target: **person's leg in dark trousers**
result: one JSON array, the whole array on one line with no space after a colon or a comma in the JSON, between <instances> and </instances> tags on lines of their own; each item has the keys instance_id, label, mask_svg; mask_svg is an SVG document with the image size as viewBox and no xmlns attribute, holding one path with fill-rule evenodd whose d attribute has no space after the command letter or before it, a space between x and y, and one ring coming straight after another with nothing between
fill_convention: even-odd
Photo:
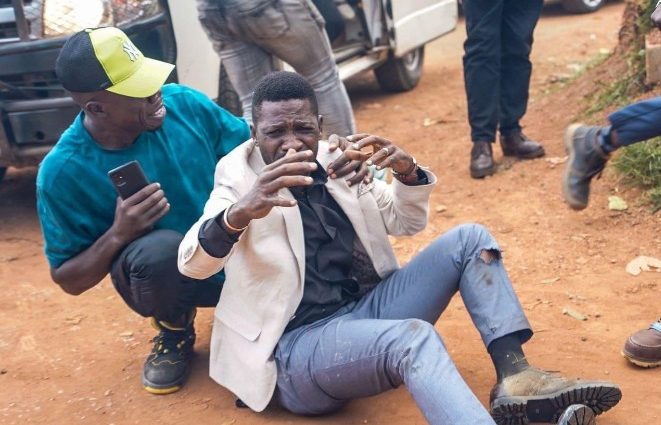
<instances>
[{"instance_id":1,"label":"person's leg in dark trousers","mask_svg":"<svg viewBox=\"0 0 661 425\"><path fill-rule=\"evenodd\" d=\"M465 53L463 60L465 85L468 107L468 117L473 145L471 152L470 171L472 177L479 178L495 173L496 168L493 161L492 144L495 140L499 114L501 67L501 25L503 9L505 0L464 0L463 9L466 21L467 38L464 44Z\"/></svg>"},{"instance_id":2,"label":"person's leg in dark trousers","mask_svg":"<svg viewBox=\"0 0 661 425\"><path fill-rule=\"evenodd\" d=\"M505 0L502 15L501 36L500 103L499 114L500 140L504 155L515 156L524 159L534 158L545 155L541 145L525 137L521 131L520 121L526 112L529 94L529 88L532 66L529 58L533 43L533 32L540 16L543 5L543 0Z\"/></svg>"},{"instance_id":3,"label":"person's leg in dark trousers","mask_svg":"<svg viewBox=\"0 0 661 425\"><path fill-rule=\"evenodd\" d=\"M134 241L123 250L114 261L111 270L111 278L116 289L131 309L143 316L152 318L152 324L159 330L159 334L154 340L154 347L144 366L142 379L145 390L157 394L167 394L180 389L187 375L195 341L193 322L196 307L211 307L217 304L222 287L223 280L219 275L200 281L186 277L180 274L177 268L177 252L183 235L170 230L155 230Z\"/></svg>"}]
</instances>

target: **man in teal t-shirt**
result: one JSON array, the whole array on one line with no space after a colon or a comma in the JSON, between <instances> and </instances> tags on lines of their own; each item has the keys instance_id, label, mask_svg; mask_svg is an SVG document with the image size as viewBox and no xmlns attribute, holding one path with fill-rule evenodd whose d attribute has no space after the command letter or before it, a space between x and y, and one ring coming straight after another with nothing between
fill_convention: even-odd
<instances>
[{"instance_id":1,"label":"man in teal t-shirt","mask_svg":"<svg viewBox=\"0 0 661 425\"><path fill-rule=\"evenodd\" d=\"M52 279L68 293L77 295L95 286L109 273L116 289L131 309L152 320L159 331L143 369L142 381L147 392L165 394L179 390L186 377L195 339L193 324L196 307L217 305L224 280L222 273L205 280L186 279L177 270L177 250L183 235L200 216L213 185L215 167L220 157L250 138L250 129L243 120L228 113L199 92L176 84L163 85L175 66L146 58L118 28L86 29L73 35L64 46L56 62L56 74L82 111L41 164L37 180L38 208ZM118 198L107 172L132 160L139 162L151 184L125 200ZM356 160L334 173L339 178L351 173L350 184L359 182L368 171ZM336 139L330 143L334 149L341 143Z\"/></svg>"},{"instance_id":2,"label":"man in teal t-shirt","mask_svg":"<svg viewBox=\"0 0 661 425\"><path fill-rule=\"evenodd\" d=\"M163 85L174 65L145 58L124 33L114 27L82 31L72 36L63 47L56 64L58 78L83 110L41 164L37 180L38 209L52 278L68 293L77 295L95 286L110 272L113 283L125 302L137 313L152 318L159 332L143 370L142 380L145 388L156 395L178 391L186 377L195 339L193 321L196 306L216 306L224 280L222 274L202 281L186 278L177 271L177 250L184 233L200 215L213 184L213 173L218 159L250 137L248 124L216 105L203 94L176 84ZM112 169L133 160L139 162L151 184L125 200L119 198L107 174Z\"/></svg>"}]
</instances>

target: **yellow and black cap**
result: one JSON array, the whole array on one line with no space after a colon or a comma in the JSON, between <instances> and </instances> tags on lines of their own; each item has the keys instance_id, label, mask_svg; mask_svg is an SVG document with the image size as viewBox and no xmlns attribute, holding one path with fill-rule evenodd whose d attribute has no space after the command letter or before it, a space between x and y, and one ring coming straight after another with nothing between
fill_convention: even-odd
<instances>
[{"instance_id":1,"label":"yellow and black cap","mask_svg":"<svg viewBox=\"0 0 661 425\"><path fill-rule=\"evenodd\" d=\"M130 97L143 98L153 95L161 88L174 68L172 64L144 57L141 51L135 46L124 32L113 26L83 30L71 36L61 50L56 61L55 71L64 88L73 92L91 92L103 90Z\"/></svg>"}]
</instances>

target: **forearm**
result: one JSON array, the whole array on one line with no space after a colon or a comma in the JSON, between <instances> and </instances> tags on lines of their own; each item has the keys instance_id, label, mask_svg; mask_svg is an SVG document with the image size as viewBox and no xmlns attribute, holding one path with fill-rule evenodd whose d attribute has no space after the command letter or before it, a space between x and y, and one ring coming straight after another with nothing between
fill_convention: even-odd
<instances>
[{"instance_id":1,"label":"forearm","mask_svg":"<svg viewBox=\"0 0 661 425\"><path fill-rule=\"evenodd\" d=\"M86 250L68 260L56 269L51 269L51 278L66 292L73 295L78 295L97 285L108 273L111 267L113 259L120 253L127 243L117 236L112 228L111 228Z\"/></svg>"}]
</instances>

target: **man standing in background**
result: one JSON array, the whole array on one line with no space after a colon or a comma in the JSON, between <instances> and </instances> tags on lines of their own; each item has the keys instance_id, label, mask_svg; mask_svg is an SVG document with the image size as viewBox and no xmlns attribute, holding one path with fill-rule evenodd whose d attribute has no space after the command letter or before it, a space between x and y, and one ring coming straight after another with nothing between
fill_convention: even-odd
<instances>
[{"instance_id":1,"label":"man standing in background","mask_svg":"<svg viewBox=\"0 0 661 425\"><path fill-rule=\"evenodd\" d=\"M543 7L543 0L463 0L463 9L466 19L467 40L464 45L465 53L463 60L465 82L468 104L468 113L473 145L470 163L470 173L473 178L481 178L495 173L496 169L493 159L492 145L495 141L496 129L500 131L500 142L504 155L525 159L537 158L544 155L543 147L523 134L519 121L526 112L531 71L532 67L529 57L533 41L533 32Z\"/></svg>"},{"instance_id":2,"label":"man standing in background","mask_svg":"<svg viewBox=\"0 0 661 425\"><path fill-rule=\"evenodd\" d=\"M351 104L345 88L339 76L328 37L325 31L325 20L310 0L198 0L199 19L228 73L230 80L241 100L244 119L251 121L252 92L258 80L275 69L273 61L275 57L289 64L311 84L319 101L319 113L325 117L324 125L328 135L335 134L345 136L356 133Z\"/></svg>"}]
</instances>

